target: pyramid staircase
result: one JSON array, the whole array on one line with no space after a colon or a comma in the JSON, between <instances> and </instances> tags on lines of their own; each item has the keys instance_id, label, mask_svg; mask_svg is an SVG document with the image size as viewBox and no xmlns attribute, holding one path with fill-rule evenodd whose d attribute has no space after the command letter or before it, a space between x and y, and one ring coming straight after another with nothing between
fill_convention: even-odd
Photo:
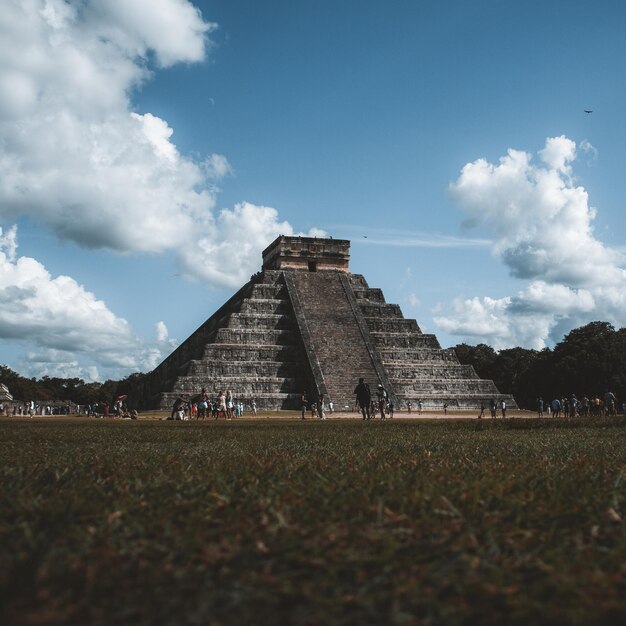
<instances>
[{"instance_id":1,"label":"pyramid staircase","mask_svg":"<svg viewBox=\"0 0 626 626\"><path fill-rule=\"evenodd\" d=\"M216 398L221 391L231 390L236 399L249 403L254 399L261 408L276 409L298 405L302 391L307 389L310 374L304 365L307 361L282 274L277 271L266 271L258 274L200 327L160 365L152 373L139 394L138 404L143 408L170 408L177 398L188 398L199 394L204 387L211 398Z\"/></svg>"},{"instance_id":2,"label":"pyramid staircase","mask_svg":"<svg viewBox=\"0 0 626 626\"><path fill-rule=\"evenodd\" d=\"M399 408L405 408L409 400L415 408L420 400L424 408L442 408L444 404L451 408L474 409L484 403L487 408L491 400L498 402L505 400L510 408L517 407L511 394L500 394L492 380L480 379L471 365L461 365L453 349L442 349L435 335L423 333L415 320L404 318L398 305L386 303L381 289L370 288L362 275L350 275L350 281L361 312L364 318L385 370Z\"/></svg>"}]
</instances>

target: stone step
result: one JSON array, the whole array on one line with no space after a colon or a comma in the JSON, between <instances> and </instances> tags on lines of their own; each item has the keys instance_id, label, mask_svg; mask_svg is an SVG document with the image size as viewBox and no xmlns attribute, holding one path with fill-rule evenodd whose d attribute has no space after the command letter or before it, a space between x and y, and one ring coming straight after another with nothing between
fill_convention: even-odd
<instances>
[{"instance_id":1,"label":"stone step","mask_svg":"<svg viewBox=\"0 0 626 626\"><path fill-rule=\"evenodd\" d=\"M412 382L395 382L394 388L398 396L416 393L451 393L453 392L461 394L468 393L488 394L497 393L497 389L493 381L482 379L453 379L444 379L416 380Z\"/></svg>"},{"instance_id":2,"label":"stone step","mask_svg":"<svg viewBox=\"0 0 626 626\"><path fill-rule=\"evenodd\" d=\"M209 393L223 389L230 389L235 393L243 393L248 394L263 393L302 392L302 386L297 384L298 379L285 377L275 378L259 378L240 376L220 376L207 381L200 380L198 383L193 385L193 389L202 389L203 386ZM174 385L173 391L181 393L190 388L188 384Z\"/></svg>"},{"instance_id":3,"label":"stone step","mask_svg":"<svg viewBox=\"0 0 626 626\"><path fill-rule=\"evenodd\" d=\"M259 298L262 299L270 299L287 300L287 293L284 285L278 284L274 285L262 284L254 284L251 288L250 298L255 299Z\"/></svg>"},{"instance_id":4,"label":"stone step","mask_svg":"<svg viewBox=\"0 0 626 626\"><path fill-rule=\"evenodd\" d=\"M260 362L267 361L286 361L291 362L296 361L302 363L303 356L301 347L296 345L246 344L221 343L221 342L209 344L205 347L205 352L202 360L208 360L210 361L222 359L226 361L256 361Z\"/></svg>"},{"instance_id":5,"label":"stone step","mask_svg":"<svg viewBox=\"0 0 626 626\"><path fill-rule=\"evenodd\" d=\"M244 298L241 302L240 313L244 314L249 313L256 313L260 314L264 313L281 315L286 314L292 314L291 308L287 300L273 299L264 298L262 299Z\"/></svg>"},{"instance_id":6,"label":"stone step","mask_svg":"<svg viewBox=\"0 0 626 626\"><path fill-rule=\"evenodd\" d=\"M383 351L390 348L441 348L434 334L421 334L413 333L408 335L403 333L382 332L374 331L369 333L379 348Z\"/></svg>"},{"instance_id":7,"label":"stone step","mask_svg":"<svg viewBox=\"0 0 626 626\"><path fill-rule=\"evenodd\" d=\"M271 376L275 377L282 376L288 377L289 376L296 377L300 367L298 362L279 362L273 361L235 362L218 360L211 362L192 362L186 372L186 376L200 376L209 377L229 375L256 376Z\"/></svg>"},{"instance_id":8,"label":"stone step","mask_svg":"<svg viewBox=\"0 0 626 626\"><path fill-rule=\"evenodd\" d=\"M428 364L416 364L409 366L403 365L393 366L387 365L387 371L390 380L394 382L402 382L408 380L419 379L421 380L453 378L466 378L475 379L477 376L473 367L469 365L451 364L436 365Z\"/></svg>"},{"instance_id":9,"label":"stone step","mask_svg":"<svg viewBox=\"0 0 626 626\"><path fill-rule=\"evenodd\" d=\"M258 330L296 330L297 326L295 318L291 315L262 313L234 313L229 316L227 327L235 329L242 328Z\"/></svg>"},{"instance_id":10,"label":"stone step","mask_svg":"<svg viewBox=\"0 0 626 626\"><path fill-rule=\"evenodd\" d=\"M412 319L408 319L392 317L388 318L378 317L364 317L370 331L371 332L396 333L403 334L411 333L422 334L416 321Z\"/></svg>"},{"instance_id":11,"label":"stone step","mask_svg":"<svg viewBox=\"0 0 626 626\"><path fill-rule=\"evenodd\" d=\"M405 348L379 347L379 351L385 364L393 365L406 363L409 366L414 363L431 362L443 362L458 363L458 359L453 349L427 348Z\"/></svg>"},{"instance_id":12,"label":"stone step","mask_svg":"<svg viewBox=\"0 0 626 626\"><path fill-rule=\"evenodd\" d=\"M215 343L245 344L266 345L297 345L299 340L299 334L294 330L263 330L236 328L220 328L215 335Z\"/></svg>"},{"instance_id":13,"label":"stone step","mask_svg":"<svg viewBox=\"0 0 626 626\"><path fill-rule=\"evenodd\" d=\"M359 301L359 307L361 311L366 318L383 318L387 319L392 318L397 318L404 319L399 305L395 304L377 302L373 303L365 301Z\"/></svg>"},{"instance_id":14,"label":"stone step","mask_svg":"<svg viewBox=\"0 0 626 626\"><path fill-rule=\"evenodd\" d=\"M371 303L385 303L384 295L381 289L375 288L370 288L366 289L354 289L354 294L358 301L367 301Z\"/></svg>"}]
</instances>

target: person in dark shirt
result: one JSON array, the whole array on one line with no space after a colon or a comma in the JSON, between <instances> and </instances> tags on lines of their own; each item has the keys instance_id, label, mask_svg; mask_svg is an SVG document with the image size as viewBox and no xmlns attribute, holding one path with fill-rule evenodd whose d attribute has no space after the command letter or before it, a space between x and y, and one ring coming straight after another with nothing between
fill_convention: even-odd
<instances>
[{"instance_id":1,"label":"person in dark shirt","mask_svg":"<svg viewBox=\"0 0 626 626\"><path fill-rule=\"evenodd\" d=\"M371 415L370 414L371 394L369 384L365 383L363 378L359 378L359 382L354 391L358 405L363 417L363 420L370 419Z\"/></svg>"}]
</instances>

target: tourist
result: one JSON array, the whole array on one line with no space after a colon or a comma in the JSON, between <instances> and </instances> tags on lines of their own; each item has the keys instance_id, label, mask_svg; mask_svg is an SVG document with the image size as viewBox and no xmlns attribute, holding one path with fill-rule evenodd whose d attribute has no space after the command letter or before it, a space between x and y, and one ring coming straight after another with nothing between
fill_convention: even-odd
<instances>
[{"instance_id":1,"label":"tourist","mask_svg":"<svg viewBox=\"0 0 626 626\"><path fill-rule=\"evenodd\" d=\"M332 415L334 411L334 405L331 399L328 401L329 413Z\"/></svg>"},{"instance_id":2,"label":"tourist","mask_svg":"<svg viewBox=\"0 0 626 626\"><path fill-rule=\"evenodd\" d=\"M353 392L356 397L356 402L363 416L363 420L370 419L371 415L370 411L371 397L370 389L368 384L364 382L364 378L359 378L359 381Z\"/></svg>"},{"instance_id":3,"label":"tourist","mask_svg":"<svg viewBox=\"0 0 626 626\"><path fill-rule=\"evenodd\" d=\"M420 415L422 414L423 404L421 399L418 399L417 403L418 407L418 415Z\"/></svg>"},{"instance_id":4,"label":"tourist","mask_svg":"<svg viewBox=\"0 0 626 626\"><path fill-rule=\"evenodd\" d=\"M495 399L491 399L490 404L490 414L492 419L495 419L497 416L497 405Z\"/></svg>"},{"instance_id":5,"label":"tourist","mask_svg":"<svg viewBox=\"0 0 626 626\"><path fill-rule=\"evenodd\" d=\"M587 396L583 396L582 403L582 413L583 417L589 417L590 402L589 398Z\"/></svg>"},{"instance_id":6,"label":"tourist","mask_svg":"<svg viewBox=\"0 0 626 626\"><path fill-rule=\"evenodd\" d=\"M613 416L617 413L615 409L617 402L616 397L611 391L607 391L604 396L605 413L609 416Z\"/></svg>"},{"instance_id":7,"label":"tourist","mask_svg":"<svg viewBox=\"0 0 626 626\"><path fill-rule=\"evenodd\" d=\"M226 393L223 391L221 391L218 400L219 411L225 419L229 419L227 408L226 399Z\"/></svg>"},{"instance_id":8,"label":"tourist","mask_svg":"<svg viewBox=\"0 0 626 626\"><path fill-rule=\"evenodd\" d=\"M228 420L232 419L234 412L234 398L232 393L231 390L227 390L226 395L227 418Z\"/></svg>"},{"instance_id":9,"label":"tourist","mask_svg":"<svg viewBox=\"0 0 626 626\"><path fill-rule=\"evenodd\" d=\"M544 407L544 402L541 396L537 400L537 407L538 417L541 418L543 417Z\"/></svg>"},{"instance_id":10,"label":"tourist","mask_svg":"<svg viewBox=\"0 0 626 626\"><path fill-rule=\"evenodd\" d=\"M387 394L382 384L379 384L377 388L376 395L378 403L378 408L380 413L381 419L385 419L385 409L387 397Z\"/></svg>"},{"instance_id":11,"label":"tourist","mask_svg":"<svg viewBox=\"0 0 626 626\"><path fill-rule=\"evenodd\" d=\"M412 404L410 400L407 403L407 408L409 416L411 414Z\"/></svg>"},{"instance_id":12,"label":"tourist","mask_svg":"<svg viewBox=\"0 0 626 626\"><path fill-rule=\"evenodd\" d=\"M394 416L394 407L393 402L390 398L387 404L387 410L390 417L391 418L395 417Z\"/></svg>"},{"instance_id":13,"label":"tourist","mask_svg":"<svg viewBox=\"0 0 626 626\"><path fill-rule=\"evenodd\" d=\"M601 412L601 402L600 397L596 396L593 401L593 415L596 416L600 416Z\"/></svg>"},{"instance_id":14,"label":"tourist","mask_svg":"<svg viewBox=\"0 0 626 626\"><path fill-rule=\"evenodd\" d=\"M446 403L443 404L444 415L447 415L448 404Z\"/></svg>"},{"instance_id":15,"label":"tourist","mask_svg":"<svg viewBox=\"0 0 626 626\"><path fill-rule=\"evenodd\" d=\"M307 395L306 391L303 391L301 397L301 419L304 420L308 405Z\"/></svg>"},{"instance_id":16,"label":"tourist","mask_svg":"<svg viewBox=\"0 0 626 626\"><path fill-rule=\"evenodd\" d=\"M255 417L257 416L257 405L255 400L253 400L251 404L252 412Z\"/></svg>"},{"instance_id":17,"label":"tourist","mask_svg":"<svg viewBox=\"0 0 626 626\"><path fill-rule=\"evenodd\" d=\"M502 418L506 418L507 405L505 399L501 400L501 406Z\"/></svg>"},{"instance_id":18,"label":"tourist","mask_svg":"<svg viewBox=\"0 0 626 626\"><path fill-rule=\"evenodd\" d=\"M208 396L205 389L203 387L200 400L198 404L198 419L205 419L207 415L208 405Z\"/></svg>"},{"instance_id":19,"label":"tourist","mask_svg":"<svg viewBox=\"0 0 626 626\"><path fill-rule=\"evenodd\" d=\"M485 407L484 401L481 401L480 409L480 413L479 414L478 419L482 419L484 417Z\"/></svg>"},{"instance_id":20,"label":"tourist","mask_svg":"<svg viewBox=\"0 0 626 626\"><path fill-rule=\"evenodd\" d=\"M324 411L324 394L320 392L319 398L318 405L317 403L318 411L318 415L319 419L325 420L326 418Z\"/></svg>"},{"instance_id":21,"label":"tourist","mask_svg":"<svg viewBox=\"0 0 626 626\"><path fill-rule=\"evenodd\" d=\"M551 403L551 412L553 417L556 418L560 417L561 407L561 403L559 399L558 398L554 398Z\"/></svg>"}]
</instances>

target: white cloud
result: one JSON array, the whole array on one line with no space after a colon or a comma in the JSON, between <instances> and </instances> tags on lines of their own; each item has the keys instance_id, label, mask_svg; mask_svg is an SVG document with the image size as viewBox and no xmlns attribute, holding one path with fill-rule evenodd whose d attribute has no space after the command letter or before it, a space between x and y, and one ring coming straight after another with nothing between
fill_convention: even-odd
<instances>
[{"instance_id":1,"label":"white cloud","mask_svg":"<svg viewBox=\"0 0 626 626\"><path fill-rule=\"evenodd\" d=\"M473 223L487 225L494 233L492 251L508 268L513 276L530 281L516 296L497 299L486 297L454 300L450 314L437 317L435 321L446 332L488 341L497 347L521 345L539 348L544 346L558 328L559 332L596 319L608 320L618 326L626 323L626 273L623 268L624 258L621 252L605 245L594 236L593 227L596 211L589 206L587 192L574 181L572 165L576 158L576 143L563 136L548 139L539 154L542 164L535 165L530 154L510 149L496 166L481 158L464 166L459 177L451 186L451 194Z\"/></svg>"},{"instance_id":2,"label":"white cloud","mask_svg":"<svg viewBox=\"0 0 626 626\"><path fill-rule=\"evenodd\" d=\"M171 140L172 130L165 121L149 113L141 115L130 110L129 92L150 76L146 67L152 50L161 65L204 59L207 32L212 28L186 0L125 0L70 2L59 0L7 0L0 17L0 64L3 68L3 87L0 91L0 215L5 221L26 213L55 232L60 237L87 247L104 247L124 251L160 251L178 246L192 235L194 222L214 207L214 197L201 166L181 156Z\"/></svg>"},{"instance_id":3,"label":"white cloud","mask_svg":"<svg viewBox=\"0 0 626 626\"><path fill-rule=\"evenodd\" d=\"M174 131L166 121L150 113L132 111L130 93L151 77L150 66L155 59L157 67L204 60L210 43L207 37L215 25L204 21L199 11L187 0L72 0L8 0L0 13L0 146L0 224L26 214L61 237L85 247L104 248L125 252L158 252L186 249L184 263L199 240L201 249L211 249L215 242L244 240L247 247L242 260L248 272L247 253L255 257L255 266L268 239L254 229L262 224L265 234L283 224L286 232L291 226L267 215L267 208L246 205L250 224L228 218L228 213L214 217L216 183L233 171L225 155L213 154L195 161L181 154L173 141ZM233 278L225 280L223 275L233 267L242 276L237 264L238 255L230 255L229 270L205 271L190 265L189 272L210 282L234 284Z\"/></svg>"},{"instance_id":4,"label":"white cloud","mask_svg":"<svg viewBox=\"0 0 626 626\"><path fill-rule=\"evenodd\" d=\"M238 203L233 209L223 209L209 229L209 235L200 235L193 245L188 246L181 254L184 270L189 276L200 278L210 283L228 287L237 287L249 280L251 274L258 271L261 251L279 235L294 235L293 228L287 221L279 221L277 210L271 207L259 206L246 202ZM305 236L327 236L322 229L312 229Z\"/></svg>"},{"instance_id":5,"label":"white cloud","mask_svg":"<svg viewBox=\"0 0 626 626\"><path fill-rule=\"evenodd\" d=\"M24 369L24 373L28 376L42 377L44 376L64 378L79 378L89 382L95 382L100 380L100 375L97 366L81 365L78 359L76 359L73 353L60 350L45 349L35 352L28 352L26 358L26 363Z\"/></svg>"},{"instance_id":6,"label":"white cloud","mask_svg":"<svg viewBox=\"0 0 626 626\"><path fill-rule=\"evenodd\" d=\"M233 174L233 169L225 156L217 154L211 154L206 160L204 164L204 169L207 177L213 180L219 180L225 177Z\"/></svg>"},{"instance_id":7,"label":"white cloud","mask_svg":"<svg viewBox=\"0 0 626 626\"><path fill-rule=\"evenodd\" d=\"M156 329L157 341L162 342L167 340L169 333L167 327L163 321L159 321L156 325Z\"/></svg>"},{"instance_id":8,"label":"white cloud","mask_svg":"<svg viewBox=\"0 0 626 626\"><path fill-rule=\"evenodd\" d=\"M592 165L597 161L599 156L599 152L587 139L583 139L579 145L580 150L585 153L589 156L587 163L588 165Z\"/></svg>"},{"instance_id":9,"label":"white cloud","mask_svg":"<svg viewBox=\"0 0 626 626\"><path fill-rule=\"evenodd\" d=\"M211 154L195 160L182 154L174 142L174 129L154 113L134 111L130 96L160 68L203 61L212 42L207 38L216 25L206 22L190 0L5 0L0 17L0 224L9 223L24 215L55 233L58 237L88 248L103 248L123 252L156 253L174 250L187 275L214 285L237 287L259 268L260 252L279 234L293 234L293 228L272 208L243 203L215 214L217 183L234 172L225 155ZM16 257L17 241L15 227L1 236L0 291L0 339L15 339L31 346L30 372L56 351L62 361L50 361L46 371L79 371L97 375L123 375L129 371L154 367L177 343L167 337L165 325L158 328L156 342L145 346L133 333L127 322L110 311L103 302L68 276L53 277L35 258ZM322 235L323 231L313 228L309 234ZM90 354L97 365L87 363Z\"/></svg>"},{"instance_id":10,"label":"white cloud","mask_svg":"<svg viewBox=\"0 0 626 626\"><path fill-rule=\"evenodd\" d=\"M418 297L414 293L410 293L407 298L407 300L409 304L412 308L416 309L420 307L421 303Z\"/></svg>"},{"instance_id":11,"label":"white cloud","mask_svg":"<svg viewBox=\"0 0 626 626\"><path fill-rule=\"evenodd\" d=\"M159 360L170 351L175 343L167 338L167 330L164 324L158 329L161 333L156 344L147 346L135 336L128 322L111 312L104 302L68 276L52 277L43 265L31 257L16 257L17 239L15 226L5 236L0 228L0 339L17 340L32 348L28 352L28 371L51 375L92 376L97 363L103 371L116 375L131 371L151 369L155 360Z\"/></svg>"}]
</instances>

